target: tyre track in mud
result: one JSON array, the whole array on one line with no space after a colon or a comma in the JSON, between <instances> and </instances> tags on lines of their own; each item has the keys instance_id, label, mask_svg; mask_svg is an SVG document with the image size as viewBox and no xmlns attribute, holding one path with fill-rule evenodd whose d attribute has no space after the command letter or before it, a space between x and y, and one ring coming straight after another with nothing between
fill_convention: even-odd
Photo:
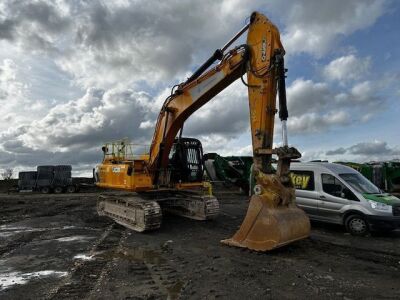
<instances>
[{"instance_id":1,"label":"tyre track in mud","mask_svg":"<svg viewBox=\"0 0 400 300\"><path fill-rule=\"evenodd\" d=\"M178 299L185 284L174 267L165 259L161 253L139 247L130 247L126 245L126 240L130 230L123 228L116 224L112 224L106 229L102 235L91 247L88 256L94 259L76 261L68 272L69 275L60 281L58 285L48 292L46 299L95 299L120 298L114 294L123 291L127 297L133 296L137 299L146 299L153 297L159 298ZM130 276L128 282L125 276Z\"/></svg>"},{"instance_id":2,"label":"tyre track in mud","mask_svg":"<svg viewBox=\"0 0 400 300\"><path fill-rule=\"evenodd\" d=\"M96 284L87 298L90 299L107 299L111 298L122 299L133 297L136 299L178 299L185 284L176 269L176 262L173 267L163 253L145 248L131 245L127 245L127 234L121 240L116 252L107 252L100 255L108 258L108 262L106 266L102 271ZM127 276L129 279L128 283L126 280Z\"/></svg>"},{"instance_id":3,"label":"tyre track in mud","mask_svg":"<svg viewBox=\"0 0 400 300\"><path fill-rule=\"evenodd\" d=\"M400 254L395 253L381 250L364 249L364 248L352 246L342 245L332 242L325 241L318 238L312 236L309 240L310 244L308 248L324 253L327 255L335 255L344 258L349 258L349 257L360 260L370 263L380 264L385 266L390 267L398 266L400 261Z\"/></svg>"},{"instance_id":4,"label":"tyre track in mud","mask_svg":"<svg viewBox=\"0 0 400 300\"><path fill-rule=\"evenodd\" d=\"M35 240L39 240L41 236L42 236L47 232L43 231L39 231L41 232L32 232L20 234L22 235L16 239L14 239L9 242L3 246L0 247L0 259L5 259L12 255L14 252Z\"/></svg>"},{"instance_id":5,"label":"tyre track in mud","mask_svg":"<svg viewBox=\"0 0 400 300\"><path fill-rule=\"evenodd\" d=\"M50 290L45 299L82 299L88 294L96 283L96 279L106 265L108 260L102 259L89 259L87 260L80 260L76 261L68 272L68 276L61 280L57 286ZM116 225L112 224L107 228L102 235L92 246L89 252L89 257L95 256L96 252L109 250L117 247L125 231L119 229L115 229Z\"/></svg>"}]
</instances>

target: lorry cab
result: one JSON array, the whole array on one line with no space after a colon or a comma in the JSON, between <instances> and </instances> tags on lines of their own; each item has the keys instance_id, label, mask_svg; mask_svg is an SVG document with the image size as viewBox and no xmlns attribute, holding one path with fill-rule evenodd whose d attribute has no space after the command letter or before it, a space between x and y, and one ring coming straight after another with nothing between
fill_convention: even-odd
<instances>
[{"instance_id":1,"label":"lorry cab","mask_svg":"<svg viewBox=\"0 0 400 300\"><path fill-rule=\"evenodd\" d=\"M383 192L357 171L347 166L332 163L316 162L309 163L291 163L290 170L291 181L296 189L296 204L305 211L311 219L326 222L344 225L349 232L354 235L364 235L372 229L388 230L392 230L400 226L400 199L389 194Z\"/></svg>"}]
</instances>

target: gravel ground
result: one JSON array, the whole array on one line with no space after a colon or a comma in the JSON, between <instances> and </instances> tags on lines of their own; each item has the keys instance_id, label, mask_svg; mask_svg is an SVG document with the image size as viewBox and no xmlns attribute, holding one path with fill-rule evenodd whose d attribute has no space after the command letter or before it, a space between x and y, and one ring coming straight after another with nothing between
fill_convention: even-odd
<instances>
[{"instance_id":1,"label":"gravel ground","mask_svg":"<svg viewBox=\"0 0 400 300\"><path fill-rule=\"evenodd\" d=\"M97 216L95 209L96 193L65 195L41 195L37 194L15 195L0 194L0 299L233 299L316 299L400 299L400 232L362 237L354 237L347 234L342 227L313 223L311 237L268 253L261 253L224 246L219 241L232 235L241 223L247 208L247 197L227 191L220 191L217 195L221 203L221 215L214 221L201 222L170 216L164 217L162 228L154 233L138 234L113 223L110 219Z\"/></svg>"}]
</instances>

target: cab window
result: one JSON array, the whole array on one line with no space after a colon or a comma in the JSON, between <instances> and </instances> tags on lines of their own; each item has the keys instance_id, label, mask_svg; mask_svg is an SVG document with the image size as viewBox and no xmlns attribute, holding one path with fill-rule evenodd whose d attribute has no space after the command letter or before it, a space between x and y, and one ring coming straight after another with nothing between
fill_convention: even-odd
<instances>
[{"instance_id":1,"label":"cab window","mask_svg":"<svg viewBox=\"0 0 400 300\"><path fill-rule=\"evenodd\" d=\"M314 176L314 172L312 171L291 171L289 175L291 179L293 186L298 190L307 190L312 191L315 189Z\"/></svg>"},{"instance_id":2,"label":"cab window","mask_svg":"<svg viewBox=\"0 0 400 300\"><path fill-rule=\"evenodd\" d=\"M322 184L323 191L333 196L350 200L359 201L355 195L344 185L334 176L329 174L321 174Z\"/></svg>"}]
</instances>

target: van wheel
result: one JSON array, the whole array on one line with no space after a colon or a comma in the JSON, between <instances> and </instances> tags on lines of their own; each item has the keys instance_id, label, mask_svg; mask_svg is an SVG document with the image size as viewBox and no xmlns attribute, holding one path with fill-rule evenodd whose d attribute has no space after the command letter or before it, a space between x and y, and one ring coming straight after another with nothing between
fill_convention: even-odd
<instances>
[{"instance_id":1,"label":"van wheel","mask_svg":"<svg viewBox=\"0 0 400 300\"><path fill-rule=\"evenodd\" d=\"M346 218L345 225L346 228L349 233L356 236L365 236L369 231L368 223L366 221L361 215L350 215L350 216Z\"/></svg>"},{"instance_id":2,"label":"van wheel","mask_svg":"<svg viewBox=\"0 0 400 300\"><path fill-rule=\"evenodd\" d=\"M42 187L40 191L41 191L42 194L49 194L50 192L50 188L48 187Z\"/></svg>"},{"instance_id":3,"label":"van wheel","mask_svg":"<svg viewBox=\"0 0 400 300\"><path fill-rule=\"evenodd\" d=\"M63 192L63 191L62 187L57 186L57 187L54 188L54 193L59 194Z\"/></svg>"}]
</instances>

